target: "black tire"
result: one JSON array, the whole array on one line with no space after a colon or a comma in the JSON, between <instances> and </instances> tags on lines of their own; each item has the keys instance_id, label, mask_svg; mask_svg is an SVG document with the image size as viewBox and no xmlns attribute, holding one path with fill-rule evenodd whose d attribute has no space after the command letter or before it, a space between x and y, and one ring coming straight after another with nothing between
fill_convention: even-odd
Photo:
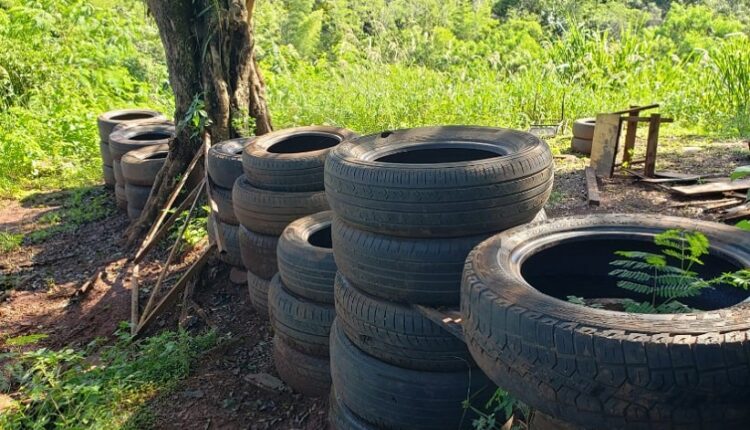
<instances>
[{"instance_id":1,"label":"black tire","mask_svg":"<svg viewBox=\"0 0 750 430\"><path fill-rule=\"evenodd\" d=\"M588 277L591 289L605 295L604 288L619 290L609 272L614 251L599 247L630 250L634 241L651 252L652 236L668 229L698 230L707 236L713 249L699 270L717 269L713 277L725 270L707 261L731 261L739 267L750 267L750 234L725 225L668 216L614 214L559 218L527 228L511 229L480 244L468 257L463 277L461 303L466 341L479 367L513 396L548 415L587 429L676 428L707 429L746 429L750 423L750 372L750 301L712 311L683 314L636 314L586 307L567 302L563 296L584 289ZM562 300L542 292L531 284L562 296ZM537 255L548 255L551 260L543 264ZM728 291L746 298L747 292ZM546 283L532 277L546 275Z\"/></svg>"},{"instance_id":2,"label":"black tire","mask_svg":"<svg viewBox=\"0 0 750 430\"><path fill-rule=\"evenodd\" d=\"M289 223L299 218L329 209L324 191L307 192L281 192L262 190L252 186L243 175L238 178L233 188L232 197L236 217L241 224L251 230L262 234L279 236Z\"/></svg>"},{"instance_id":3,"label":"black tire","mask_svg":"<svg viewBox=\"0 0 750 430\"><path fill-rule=\"evenodd\" d=\"M136 109L127 109L123 110L116 110L107 112L100 115L97 120L100 141L107 142L115 126L119 124L124 124L142 121L155 121L162 120L166 121L166 119L161 113L152 110Z\"/></svg>"},{"instance_id":4,"label":"black tire","mask_svg":"<svg viewBox=\"0 0 750 430\"><path fill-rule=\"evenodd\" d=\"M269 318L268 300L270 281L261 278L248 271L247 277L250 301L251 304L258 314L264 318Z\"/></svg>"},{"instance_id":5,"label":"black tire","mask_svg":"<svg viewBox=\"0 0 750 430\"><path fill-rule=\"evenodd\" d=\"M169 149L168 145L154 145L147 147L138 149L129 152L122 157L120 161L120 166L124 182L133 185L149 187L153 186L157 174L164 164L169 153Z\"/></svg>"},{"instance_id":6,"label":"black tire","mask_svg":"<svg viewBox=\"0 0 750 430\"><path fill-rule=\"evenodd\" d=\"M341 142L357 136L352 131L341 128L325 126L308 126L279 130L259 137L246 147L242 155L242 166L250 184L258 188L275 191L318 191L324 189L323 173L325 159L330 150Z\"/></svg>"},{"instance_id":7,"label":"black tire","mask_svg":"<svg viewBox=\"0 0 750 430\"><path fill-rule=\"evenodd\" d=\"M208 174L212 181L219 186L231 190L236 179L243 174L242 165L242 154L245 147L256 138L239 138L223 141L211 147L208 152L207 163Z\"/></svg>"},{"instance_id":8,"label":"black tire","mask_svg":"<svg viewBox=\"0 0 750 430\"><path fill-rule=\"evenodd\" d=\"M100 153L102 160L102 164L106 166L112 166L112 159L111 154L109 148L108 141L104 140L100 140L99 145L100 149Z\"/></svg>"},{"instance_id":9,"label":"black tire","mask_svg":"<svg viewBox=\"0 0 750 430\"><path fill-rule=\"evenodd\" d=\"M537 137L525 132L485 127L445 126L400 130L362 137L343 143L331 151L326 162L325 182L329 203L337 215L354 226L370 231L405 237L454 237L501 231L507 228L531 221L547 201L552 189L553 173L552 154L546 143Z\"/></svg>"},{"instance_id":10,"label":"black tire","mask_svg":"<svg viewBox=\"0 0 750 430\"><path fill-rule=\"evenodd\" d=\"M111 154L114 161L120 161L123 155L131 151L149 146L160 145L167 145L175 134L175 129L174 125L161 123L141 123L130 126L120 127L109 136L109 145Z\"/></svg>"},{"instance_id":11,"label":"black tire","mask_svg":"<svg viewBox=\"0 0 750 430\"><path fill-rule=\"evenodd\" d=\"M472 406L483 407L488 397L494 393L495 387L477 368L454 372L430 372L405 369L385 363L364 353L352 344L336 320L331 329L331 371L333 383L343 402L353 413L377 427L397 430L470 429L475 415L463 409L462 402L471 399Z\"/></svg>"},{"instance_id":12,"label":"black tire","mask_svg":"<svg viewBox=\"0 0 750 430\"><path fill-rule=\"evenodd\" d=\"M126 209L128 205L127 198L125 194L125 190L124 185L118 184L114 187L115 192L116 206L120 209Z\"/></svg>"},{"instance_id":13,"label":"black tire","mask_svg":"<svg viewBox=\"0 0 750 430\"><path fill-rule=\"evenodd\" d=\"M339 323L349 339L360 349L366 353L387 363L409 369L435 371L455 371L474 366L470 353L463 342L409 306L381 300L358 291L340 273L335 284L336 301L335 305Z\"/></svg>"},{"instance_id":14,"label":"black tire","mask_svg":"<svg viewBox=\"0 0 750 430\"><path fill-rule=\"evenodd\" d=\"M451 238L405 238L368 232L350 225L335 215L332 227L333 248L338 270L359 289L376 297L396 302L431 305L458 305L460 298L460 283L465 260L471 250L482 241L488 238L488 234ZM533 221L541 221L547 218L543 209Z\"/></svg>"},{"instance_id":15,"label":"black tire","mask_svg":"<svg viewBox=\"0 0 750 430\"><path fill-rule=\"evenodd\" d=\"M239 226L239 240L242 259L244 265L246 269L262 279L270 279L278 272L276 252L279 237L258 234L249 230L243 226Z\"/></svg>"},{"instance_id":16,"label":"black tire","mask_svg":"<svg viewBox=\"0 0 750 430\"><path fill-rule=\"evenodd\" d=\"M131 220L135 220L139 218L142 211L142 209L140 208L136 208L129 205L127 207L127 214L129 219Z\"/></svg>"},{"instance_id":17,"label":"black tire","mask_svg":"<svg viewBox=\"0 0 750 430\"><path fill-rule=\"evenodd\" d=\"M113 160L113 164L112 166L113 170L113 174L117 185L124 187L125 182L124 179L121 168L120 160Z\"/></svg>"},{"instance_id":18,"label":"black tire","mask_svg":"<svg viewBox=\"0 0 750 430\"><path fill-rule=\"evenodd\" d=\"M297 296L287 290L277 274L271 281L269 287L268 304L270 317L275 333L296 349L307 354L323 357L327 357L329 353L329 340L330 328L335 316L335 310L333 305L316 303Z\"/></svg>"},{"instance_id":19,"label":"black tire","mask_svg":"<svg viewBox=\"0 0 750 430\"><path fill-rule=\"evenodd\" d=\"M278 257L279 273L286 287L292 292L304 298L321 303L334 304L333 286L337 270L332 247L331 234L331 211L325 211L306 217L297 220L288 225L279 239L277 251Z\"/></svg>"},{"instance_id":20,"label":"black tire","mask_svg":"<svg viewBox=\"0 0 750 430\"><path fill-rule=\"evenodd\" d=\"M595 123L596 119L592 117L590 118L584 118L575 120L572 126L572 133L574 137L585 140L592 140L594 136Z\"/></svg>"},{"instance_id":21,"label":"black tire","mask_svg":"<svg viewBox=\"0 0 750 430\"><path fill-rule=\"evenodd\" d=\"M329 424L329 430L379 430L352 412L343 402L340 395L339 396L333 386L329 398L329 412L328 416Z\"/></svg>"},{"instance_id":22,"label":"black tire","mask_svg":"<svg viewBox=\"0 0 750 430\"><path fill-rule=\"evenodd\" d=\"M102 167L104 183L109 188L113 188L116 183L113 167L111 166L103 165Z\"/></svg>"},{"instance_id":23,"label":"black tire","mask_svg":"<svg viewBox=\"0 0 750 430\"><path fill-rule=\"evenodd\" d=\"M218 259L227 264L234 267L243 267L240 254L238 234L238 226L215 220L213 215L208 216L208 224L207 226L209 242L213 243L215 242L214 233L214 223L223 238L224 252L218 253Z\"/></svg>"},{"instance_id":24,"label":"black tire","mask_svg":"<svg viewBox=\"0 0 750 430\"><path fill-rule=\"evenodd\" d=\"M125 187L125 196L128 202L128 206L132 207L136 209L143 209L145 206L151 193L152 187L146 187L144 186L132 185L126 182Z\"/></svg>"},{"instance_id":25,"label":"black tire","mask_svg":"<svg viewBox=\"0 0 750 430\"><path fill-rule=\"evenodd\" d=\"M583 154L590 155L592 146L592 140L588 140L582 139L575 137L571 138L571 147L573 151Z\"/></svg>"},{"instance_id":26,"label":"black tire","mask_svg":"<svg viewBox=\"0 0 750 430\"><path fill-rule=\"evenodd\" d=\"M232 189L223 188L209 181L211 196L217 206L217 218L223 222L234 225L239 225L239 222L235 215L232 198Z\"/></svg>"},{"instance_id":27,"label":"black tire","mask_svg":"<svg viewBox=\"0 0 750 430\"><path fill-rule=\"evenodd\" d=\"M330 367L328 359L309 355L296 350L277 335L273 339L274 344L273 355L275 367L281 379L295 391L310 397L324 397L328 395L331 385Z\"/></svg>"}]
</instances>

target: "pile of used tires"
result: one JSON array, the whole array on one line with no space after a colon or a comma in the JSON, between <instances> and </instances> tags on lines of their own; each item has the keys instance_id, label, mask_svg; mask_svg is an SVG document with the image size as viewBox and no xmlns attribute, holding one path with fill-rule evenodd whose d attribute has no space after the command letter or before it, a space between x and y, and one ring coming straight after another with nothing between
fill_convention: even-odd
<instances>
[{"instance_id":1,"label":"pile of used tires","mask_svg":"<svg viewBox=\"0 0 750 430\"><path fill-rule=\"evenodd\" d=\"M574 121L572 128L573 137L571 141L571 147L573 151L584 154L589 155L591 154L592 143L594 135L594 131L596 119L594 118L584 118Z\"/></svg>"},{"instance_id":2,"label":"pile of used tires","mask_svg":"<svg viewBox=\"0 0 750 430\"><path fill-rule=\"evenodd\" d=\"M312 126L280 130L256 138L246 146L242 154L242 173L234 183L231 197L235 215L239 225L238 237L240 252L246 268L251 303L260 314L268 315L269 284L277 271L276 250L279 237L287 226L293 221L328 209L323 182L323 165L330 148L353 136L349 130L332 127Z\"/></svg>"},{"instance_id":3,"label":"pile of used tires","mask_svg":"<svg viewBox=\"0 0 750 430\"><path fill-rule=\"evenodd\" d=\"M325 182L327 196L333 212L332 237L335 260L339 271L335 286L336 319L331 330L330 347L332 383L330 419L334 429L434 429L470 427L473 415L461 406L466 399L481 407L496 388L475 365L465 344L415 310L411 305L458 306L464 259L475 245L497 232L532 221L540 213L551 192L553 177L552 155L546 143L527 133L492 128L458 127L432 127L386 132L345 142L332 150L326 163Z\"/></svg>"}]
</instances>

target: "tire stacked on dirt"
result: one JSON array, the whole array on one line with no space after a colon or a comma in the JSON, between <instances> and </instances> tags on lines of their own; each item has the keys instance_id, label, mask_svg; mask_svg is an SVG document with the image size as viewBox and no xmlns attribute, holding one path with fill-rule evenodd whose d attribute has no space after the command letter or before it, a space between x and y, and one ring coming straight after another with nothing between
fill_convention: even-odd
<instances>
[{"instance_id":1,"label":"tire stacked on dirt","mask_svg":"<svg viewBox=\"0 0 750 430\"><path fill-rule=\"evenodd\" d=\"M100 140L99 145L103 168L103 175L106 187L114 188L116 183L114 172L113 161L109 147L109 136L116 125L126 123L132 123L145 120L167 120L161 113L151 110L131 109L110 111L102 114L97 118L97 123Z\"/></svg>"},{"instance_id":2,"label":"tire stacked on dirt","mask_svg":"<svg viewBox=\"0 0 750 430\"><path fill-rule=\"evenodd\" d=\"M164 164L169 154L169 146L165 144L159 145L150 146L131 151L122 156L120 163L124 181L125 194L127 199L127 211L128 217L132 220L138 219L150 195L156 176Z\"/></svg>"},{"instance_id":3,"label":"tire stacked on dirt","mask_svg":"<svg viewBox=\"0 0 750 430\"><path fill-rule=\"evenodd\" d=\"M270 283L268 299L270 318L275 333L274 344L274 361L280 377L296 391L309 396L323 397L328 395L331 383L329 357L329 334L335 316L334 301L334 283L336 272L331 239L331 211L326 211L296 220L287 226L279 239L277 250L278 272Z\"/></svg>"},{"instance_id":4,"label":"tire stacked on dirt","mask_svg":"<svg viewBox=\"0 0 750 430\"><path fill-rule=\"evenodd\" d=\"M132 151L151 146L167 145L175 134L175 128L173 124L165 120L144 120L137 122L117 124L109 137L109 148L112 159L115 179L115 194L118 207L126 209L128 205L128 200L125 188L125 180L122 171L121 159L126 154ZM134 197L139 194L132 192Z\"/></svg>"},{"instance_id":5,"label":"tire stacked on dirt","mask_svg":"<svg viewBox=\"0 0 750 430\"><path fill-rule=\"evenodd\" d=\"M268 315L269 287L271 280L278 271L276 248L280 235L292 221L329 209L324 190L323 175L325 158L331 149L340 143L355 136L353 132L341 128L321 126L310 126L280 130L258 137L243 150L242 157L242 175L237 178L232 189L232 201L235 216L239 223L239 239L242 258L247 271L250 298L254 308L262 315Z\"/></svg>"},{"instance_id":6,"label":"tire stacked on dirt","mask_svg":"<svg viewBox=\"0 0 750 430\"><path fill-rule=\"evenodd\" d=\"M574 121L572 128L573 137L571 141L571 147L573 151L584 154L589 155L591 154L592 143L594 134L595 123L596 119L594 118L584 118Z\"/></svg>"},{"instance_id":7,"label":"tire stacked on dirt","mask_svg":"<svg viewBox=\"0 0 750 430\"><path fill-rule=\"evenodd\" d=\"M413 305L458 307L463 263L472 248L496 232L545 217L542 208L551 192L553 171L551 151L543 141L527 133L483 127L429 127L368 135L343 144L333 150L326 161L325 178L326 192L333 211L332 238L338 271L335 287L336 320L331 335L331 369L333 385L330 419L333 428L422 429L468 428L473 418L461 405L469 392L472 404L479 406L496 389L475 365L465 344L418 311Z\"/></svg>"},{"instance_id":8,"label":"tire stacked on dirt","mask_svg":"<svg viewBox=\"0 0 750 430\"><path fill-rule=\"evenodd\" d=\"M241 156L244 149L255 138L236 138L217 143L209 149L206 163L209 180L208 186L211 197L216 204L216 212L212 212L209 216L210 227L208 231L210 242L215 241L215 233L222 235L225 252L219 253L219 260L233 267L244 267L240 243L241 228L237 219L234 214L232 198L232 187L235 181L242 173L242 163Z\"/></svg>"}]
</instances>

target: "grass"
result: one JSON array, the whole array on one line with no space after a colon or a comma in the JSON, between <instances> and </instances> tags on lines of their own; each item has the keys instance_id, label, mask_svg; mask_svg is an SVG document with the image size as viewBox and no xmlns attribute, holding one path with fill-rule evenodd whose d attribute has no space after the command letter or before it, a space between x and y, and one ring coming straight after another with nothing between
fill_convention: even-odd
<instances>
[{"instance_id":1,"label":"grass","mask_svg":"<svg viewBox=\"0 0 750 430\"><path fill-rule=\"evenodd\" d=\"M23 240L23 234L18 233L4 232L0 232L0 253L7 253L19 248Z\"/></svg>"}]
</instances>

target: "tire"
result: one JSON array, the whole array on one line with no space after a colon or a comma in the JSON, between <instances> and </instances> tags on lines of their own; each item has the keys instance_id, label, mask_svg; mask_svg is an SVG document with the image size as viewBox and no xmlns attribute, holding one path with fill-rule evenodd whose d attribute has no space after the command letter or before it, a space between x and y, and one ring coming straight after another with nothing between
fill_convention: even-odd
<instances>
[{"instance_id":1,"label":"tire","mask_svg":"<svg viewBox=\"0 0 750 430\"><path fill-rule=\"evenodd\" d=\"M387 363L407 369L435 371L452 371L463 370L475 366L468 350L463 342L407 305L403 305L378 299L358 291L340 274L336 279L335 291L336 295L336 310L340 326L353 344L366 353Z\"/></svg>"},{"instance_id":2,"label":"tire","mask_svg":"<svg viewBox=\"0 0 750 430\"><path fill-rule=\"evenodd\" d=\"M143 123L119 128L110 135L109 140L109 145L111 154L114 161L120 161L123 155L131 151L150 146L159 145L168 145L169 141L175 136L175 129L174 125L160 123L142 124Z\"/></svg>"},{"instance_id":3,"label":"tire","mask_svg":"<svg viewBox=\"0 0 750 430\"><path fill-rule=\"evenodd\" d=\"M100 115L97 120L98 129L101 142L107 142L111 133L116 125L142 121L155 121L162 120L166 121L166 119L161 113L152 110L134 109L127 109L123 110L116 110L107 112Z\"/></svg>"},{"instance_id":4,"label":"tire","mask_svg":"<svg viewBox=\"0 0 750 430\"><path fill-rule=\"evenodd\" d=\"M333 286L337 270L331 240L331 211L325 211L306 217L297 220L288 225L279 239L277 248L279 271L280 276L288 290L306 299L321 303L334 304Z\"/></svg>"},{"instance_id":5,"label":"tire","mask_svg":"<svg viewBox=\"0 0 750 430\"><path fill-rule=\"evenodd\" d=\"M356 136L352 131L341 128L325 126L307 126L280 130L260 136L247 146L242 155L242 166L250 184L258 188L274 191L288 191L295 192L324 190L324 160L331 149L340 143Z\"/></svg>"},{"instance_id":6,"label":"tire","mask_svg":"<svg viewBox=\"0 0 750 430\"><path fill-rule=\"evenodd\" d=\"M571 147L573 151L584 154L589 155L591 154L591 150L593 142L590 140L581 139L574 136L571 140Z\"/></svg>"},{"instance_id":7,"label":"tire","mask_svg":"<svg viewBox=\"0 0 750 430\"><path fill-rule=\"evenodd\" d=\"M135 220L139 218L141 214L142 210L143 209L137 208L135 208L129 205L127 207L127 214L129 219L131 220Z\"/></svg>"},{"instance_id":8,"label":"tire","mask_svg":"<svg viewBox=\"0 0 750 430\"><path fill-rule=\"evenodd\" d=\"M100 140L99 145L100 149L100 153L102 160L102 164L106 166L112 166L112 159L107 140Z\"/></svg>"},{"instance_id":9,"label":"tire","mask_svg":"<svg viewBox=\"0 0 750 430\"><path fill-rule=\"evenodd\" d=\"M710 429L741 429L750 425L750 409L746 408L750 393L750 339L750 301L710 311L687 314L632 314L582 306L567 302L563 296L584 289L588 276L595 291L602 291L615 281L609 273L612 250L600 251L606 247L629 250L632 243L621 244L625 240L656 248L651 237L668 229L698 230L707 236L713 249L699 270L715 270L711 277L724 271L717 262L731 261L739 267L750 267L750 234L725 225L668 216L612 214L559 218L527 228L512 229L483 242L468 256L463 278L461 303L466 341L476 362L490 378L516 398L550 416L588 429L673 428ZM533 278L541 273L549 277L545 283ZM742 295L736 302L748 295L730 288L729 293ZM537 288L560 295L562 300L548 295ZM580 264L583 254L588 264ZM546 252L547 260L537 259Z\"/></svg>"},{"instance_id":10,"label":"tire","mask_svg":"<svg viewBox=\"0 0 750 430\"><path fill-rule=\"evenodd\" d=\"M223 238L223 243L225 247L225 252L218 253L218 259L227 264L234 267L243 267L240 255L238 232L238 227L234 225L215 220L213 215L208 216L208 225L207 225L209 241L211 243L215 243L214 230L214 223Z\"/></svg>"},{"instance_id":11,"label":"tire","mask_svg":"<svg viewBox=\"0 0 750 430\"><path fill-rule=\"evenodd\" d=\"M241 224L253 231L262 234L279 236L289 223L299 218L329 209L324 191L311 192L281 192L262 190L250 185L244 175L237 179L233 188L232 197L236 217Z\"/></svg>"},{"instance_id":12,"label":"tire","mask_svg":"<svg viewBox=\"0 0 750 430\"><path fill-rule=\"evenodd\" d=\"M366 422L351 411L343 402L333 386L331 390L329 398L329 412L328 416L329 424L329 430L378 430L377 428Z\"/></svg>"},{"instance_id":13,"label":"tire","mask_svg":"<svg viewBox=\"0 0 750 430\"><path fill-rule=\"evenodd\" d=\"M169 149L168 145L155 145L131 151L124 155L120 161L120 166L124 182L133 185L152 187L158 173L164 164L169 153Z\"/></svg>"},{"instance_id":14,"label":"tire","mask_svg":"<svg viewBox=\"0 0 750 430\"><path fill-rule=\"evenodd\" d=\"M121 168L120 160L113 160L113 174L117 185L124 187L125 182L124 179Z\"/></svg>"},{"instance_id":15,"label":"tire","mask_svg":"<svg viewBox=\"0 0 750 430\"><path fill-rule=\"evenodd\" d=\"M310 397L324 397L328 395L331 385L330 367L327 359L308 355L296 350L277 335L274 339L273 357L276 369L281 379L295 391Z\"/></svg>"},{"instance_id":16,"label":"tire","mask_svg":"<svg viewBox=\"0 0 750 430\"><path fill-rule=\"evenodd\" d=\"M488 234L451 238L404 238L368 232L357 228L334 216L332 228L333 249L338 270L360 290L376 297L396 302L429 305L458 305L460 298L460 283L465 260L471 250L482 241L488 238ZM547 218L543 209L533 221L541 221Z\"/></svg>"},{"instance_id":17,"label":"tire","mask_svg":"<svg viewBox=\"0 0 750 430\"><path fill-rule=\"evenodd\" d=\"M107 188L113 188L116 183L114 173L113 167L111 166L103 165L102 167L104 183Z\"/></svg>"},{"instance_id":18,"label":"tire","mask_svg":"<svg viewBox=\"0 0 750 430\"><path fill-rule=\"evenodd\" d=\"M494 386L477 368L454 372L430 372L405 369L382 362L366 354L354 346L341 329L340 323L335 321L331 331L331 370L333 385L346 406L355 414L376 427L398 430L470 429L475 414L463 409L462 402L470 398L473 406L482 407L495 390Z\"/></svg>"},{"instance_id":19,"label":"tire","mask_svg":"<svg viewBox=\"0 0 750 430\"><path fill-rule=\"evenodd\" d=\"M572 126L572 133L574 137L585 140L592 140L594 136L595 123L596 119L592 117L590 118L584 118L575 120Z\"/></svg>"},{"instance_id":20,"label":"tire","mask_svg":"<svg viewBox=\"0 0 750 430\"><path fill-rule=\"evenodd\" d=\"M242 260L246 269L262 279L271 279L278 271L276 252L278 237L258 234L249 230L243 226L239 226L239 240Z\"/></svg>"},{"instance_id":21,"label":"tire","mask_svg":"<svg viewBox=\"0 0 750 430\"><path fill-rule=\"evenodd\" d=\"M207 166L209 176L216 185L231 190L236 179L243 174L242 165L242 154L245 147L256 138L238 138L224 141L212 146L208 151Z\"/></svg>"},{"instance_id":22,"label":"tire","mask_svg":"<svg viewBox=\"0 0 750 430\"><path fill-rule=\"evenodd\" d=\"M115 193L116 205L119 209L126 209L128 205L127 198L125 194L125 189L123 185L117 184L114 189L115 189Z\"/></svg>"},{"instance_id":23,"label":"tire","mask_svg":"<svg viewBox=\"0 0 750 430\"><path fill-rule=\"evenodd\" d=\"M226 223L234 225L239 225L239 222L234 213L231 189L224 188L210 182L209 183L211 196L217 206L218 213L217 214L218 219Z\"/></svg>"},{"instance_id":24,"label":"tire","mask_svg":"<svg viewBox=\"0 0 750 430\"><path fill-rule=\"evenodd\" d=\"M269 287L270 281L262 279L256 276L251 272L248 271L247 274L250 302L253 307L262 318L269 318L268 303Z\"/></svg>"},{"instance_id":25,"label":"tire","mask_svg":"<svg viewBox=\"0 0 750 430\"><path fill-rule=\"evenodd\" d=\"M277 274L271 281L269 288L268 302L270 319L276 335L299 351L312 355L322 357L327 357L329 353L329 342L330 328L335 316L335 310L333 305L321 304L306 300L291 293L286 288Z\"/></svg>"},{"instance_id":26,"label":"tire","mask_svg":"<svg viewBox=\"0 0 750 430\"><path fill-rule=\"evenodd\" d=\"M325 183L329 203L336 214L351 225L369 231L403 237L459 237L494 232L531 221L547 201L552 188L553 174L552 154L544 141L528 133L487 127L445 126L400 130L362 137L341 144L331 151L326 162ZM435 163L424 163L432 159Z\"/></svg>"},{"instance_id":27,"label":"tire","mask_svg":"<svg viewBox=\"0 0 750 430\"><path fill-rule=\"evenodd\" d=\"M125 186L125 196L127 200L129 206L138 209L142 210L145 206L151 193L152 187L148 187L133 185L126 183Z\"/></svg>"}]
</instances>

